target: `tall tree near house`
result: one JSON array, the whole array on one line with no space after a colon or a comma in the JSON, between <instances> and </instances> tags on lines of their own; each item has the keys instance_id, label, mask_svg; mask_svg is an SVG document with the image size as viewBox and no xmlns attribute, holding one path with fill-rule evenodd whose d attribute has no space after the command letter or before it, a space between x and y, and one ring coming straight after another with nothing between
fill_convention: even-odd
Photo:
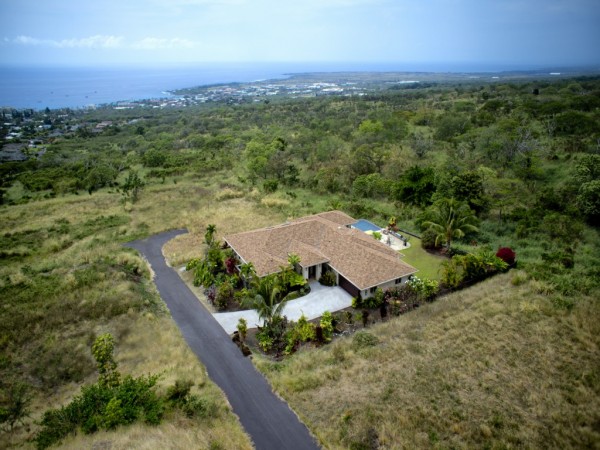
<instances>
[{"instance_id":1,"label":"tall tree near house","mask_svg":"<svg viewBox=\"0 0 600 450\"><path fill-rule=\"evenodd\" d=\"M477 232L477 219L474 213L466 203L460 202L453 198L449 199L441 199L429 208L427 216L429 220L423 221L422 226L426 229L432 229L436 234L436 246L443 242L449 251L453 239L462 237L468 232Z\"/></svg>"},{"instance_id":2,"label":"tall tree near house","mask_svg":"<svg viewBox=\"0 0 600 450\"><path fill-rule=\"evenodd\" d=\"M206 228L205 239L205 243L210 246L214 241L214 236L217 230L216 225L213 224L209 224Z\"/></svg>"},{"instance_id":3,"label":"tall tree near house","mask_svg":"<svg viewBox=\"0 0 600 450\"><path fill-rule=\"evenodd\" d=\"M300 263L301 259L300 258L297 254L291 253L288 256L288 262L293 271L294 270L295 270L296 265Z\"/></svg>"},{"instance_id":4,"label":"tall tree near house","mask_svg":"<svg viewBox=\"0 0 600 450\"><path fill-rule=\"evenodd\" d=\"M252 281L256 276L256 272L254 266L250 261L249 263L245 263L240 266L240 274L242 278L244 285L245 288L247 288L250 281Z\"/></svg>"},{"instance_id":5,"label":"tall tree near house","mask_svg":"<svg viewBox=\"0 0 600 450\"><path fill-rule=\"evenodd\" d=\"M255 309L265 328L270 328L281 317L286 302L285 298L281 298L282 291L278 276L274 274L262 278L258 281L255 289L255 293L254 297L249 298L244 301L244 306Z\"/></svg>"}]
</instances>

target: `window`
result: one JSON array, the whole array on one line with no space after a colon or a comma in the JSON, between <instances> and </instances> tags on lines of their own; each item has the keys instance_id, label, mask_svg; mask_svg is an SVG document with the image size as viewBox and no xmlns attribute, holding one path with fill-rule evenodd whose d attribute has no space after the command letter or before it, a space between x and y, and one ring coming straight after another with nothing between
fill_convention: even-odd
<instances>
[{"instance_id":1,"label":"window","mask_svg":"<svg viewBox=\"0 0 600 450\"><path fill-rule=\"evenodd\" d=\"M395 280L395 284L398 285L396 284L401 284L402 282L402 278L399 278Z\"/></svg>"},{"instance_id":2,"label":"window","mask_svg":"<svg viewBox=\"0 0 600 450\"><path fill-rule=\"evenodd\" d=\"M378 287L372 287L369 292L372 294L375 293L375 292L377 288Z\"/></svg>"}]
</instances>

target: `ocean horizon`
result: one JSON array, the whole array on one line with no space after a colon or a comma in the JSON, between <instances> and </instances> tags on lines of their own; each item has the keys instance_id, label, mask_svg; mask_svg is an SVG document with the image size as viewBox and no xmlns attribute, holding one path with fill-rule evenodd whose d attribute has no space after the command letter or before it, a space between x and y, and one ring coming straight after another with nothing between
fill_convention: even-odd
<instances>
[{"instance_id":1,"label":"ocean horizon","mask_svg":"<svg viewBox=\"0 0 600 450\"><path fill-rule=\"evenodd\" d=\"M23 67L0 66L0 107L41 109L82 108L118 102L171 97L168 91L205 85L255 81L270 79L281 79L293 73L358 71L371 72L421 72L456 73L501 72L538 70L542 68L505 64L457 63L209 63L204 64L154 67Z\"/></svg>"}]
</instances>

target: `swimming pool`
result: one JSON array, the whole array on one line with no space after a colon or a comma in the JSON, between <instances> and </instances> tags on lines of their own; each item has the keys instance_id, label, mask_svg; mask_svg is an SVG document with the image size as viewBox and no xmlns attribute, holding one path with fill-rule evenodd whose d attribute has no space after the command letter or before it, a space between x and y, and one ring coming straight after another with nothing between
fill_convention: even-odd
<instances>
[{"instance_id":1,"label":"swimming pool","mask_svg":"<svg viewBox=\"0 0 600 450\"><path fill-rule=\"evenodd\" d=\"M352 225L352 227L360 230L364 232L369 231L381 231L382 227L378 226L371 222L367 220L363 219L359 219L357 222Z\"/></svg>"}]
</instances>

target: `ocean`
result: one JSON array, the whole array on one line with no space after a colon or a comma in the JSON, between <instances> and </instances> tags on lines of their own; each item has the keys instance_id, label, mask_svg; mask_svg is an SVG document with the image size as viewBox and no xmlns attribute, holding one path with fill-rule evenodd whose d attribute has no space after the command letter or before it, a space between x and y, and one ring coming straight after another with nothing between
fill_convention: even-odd
<instances>
[{"instance_id":1,"label":"ocean","mask_svg":"<svg viewBox=\"0 0 600 450\"><path fill-rule=\"evenodd\" d=\"M122 101L169 97L168 90L220 83L243 82L282 78L291 73L355 71L417 71L440 72L469 72L511 70L508 66L490 66L471 64L410 64L388 63L383 64L369 63L222 63L220 64L203 64L173 67L135 67L131 68L123 67L76 68L70 67L16 67L0 66L0 107L29 108L39 110L48 107L52 109L67 107L79 108Z\"/></svg>"}]
</instances>

